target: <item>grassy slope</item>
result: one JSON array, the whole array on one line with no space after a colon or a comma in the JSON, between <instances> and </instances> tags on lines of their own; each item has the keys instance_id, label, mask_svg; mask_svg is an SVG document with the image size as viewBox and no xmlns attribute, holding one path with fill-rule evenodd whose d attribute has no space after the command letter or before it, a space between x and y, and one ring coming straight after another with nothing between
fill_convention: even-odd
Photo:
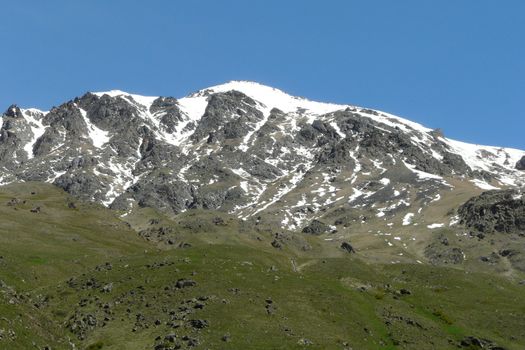
<instances>
[{"instance_id":1,"label":"grassy slope","mask_svg":"<svg viewBox=\"0 0 525 350\"><path fill-rule=\"evenodd\" d=\"M0 278L4 283L0 290L0 330L5 330L0 349L28 349L47 345L55 349L69 349L68 338L80 349L151 349L158 343L155 339L175 332L183 348L188 344L182 336L199 339L201 349L301 349L301 338L312 342L310 349L453 349L465 335L490 339L510 349L522 349L525 345L525 301L522 297L525 287L494 275L466 272L462 270L411 264L382 265L365 263L359 256L328 249L314 238L308 238L313 250L304 253L291 245L280 251L270 246L271 234L250 232L233 219L218 227L208 224L212 214L186 215L175 224L177 240L192 243L192 248L168 249L144 241L112 212L96 206L77 203L77 209L67 208L67 195L51 186L26 184L3 187L0 196ZM65 326L74 314L79 318L89 314L97 320L97 327L86 327L85 339L81 340ZM145 227L147 220L155 213L146 211L129 220L134 227ZM197 282L197 286L179 289L173 286L179 278L189 278ZM193 319L207 320L210 326L196 330L187 323ZM27 201L15 208L3 204L14 197ZM203 309L196 309L197 298L206 296ZM197 226L183 223L199 223L207 233L195 233ZM113 288L107 294L100 290L110 282ZM111 270L94 267L111 262ZM173 321L179 328L168 326L174 315L181 319ZM29 209L41 206L41 213L31 213ZM402 288L410 291L410 295L399 295ZM267 312L267 299L271 299L271 313ZM17 337L11 339L7 333L13 330ZM226 333L230 336L228 343L221 339Z\"/></svg>"}]
</instances>

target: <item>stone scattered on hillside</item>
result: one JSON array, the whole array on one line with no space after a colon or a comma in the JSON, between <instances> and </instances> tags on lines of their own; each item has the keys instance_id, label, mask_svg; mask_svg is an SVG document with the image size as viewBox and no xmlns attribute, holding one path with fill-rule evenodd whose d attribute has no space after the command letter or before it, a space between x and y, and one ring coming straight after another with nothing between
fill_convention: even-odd
<instances>
[{"instance_id":1,"label":"stone scattered on hillside","mask_svg":"<svg viewBox=\"0 0 525 350\"><path fill-rule=\"evenodd\" d=\"M189 287L193 287L197 285L197 284L194 280L188 279L179 279L176 283L176 288L180 289Z\"/></svg>"},{"instance_id":2,"label":"stone scattered on hillside","mask_svg":"<svg viewBox=\"0 0 525 350\"><path fill-rule=\"evenodd\" d=\"M460 248L447 246L439 242L434 242L427 246L424 251L425 256L429 259L430 263L436 265L455 265L463 263L464 259L464 253Z\"/></svg>"},{"instance_id":3,"label":"stone scattered on hillside","mask_svg":"<svg viewBox=\"0 0 525 350\"><path fill-rule=\"evenodd\" d=\"M330 226L316 219L314 219L309 225L303 228L302 232L305 233L315 235L319 235L330 232L331 230Z\"/></svg>"},{"instance_id":4,"label":"stone scattered on hillside","mask_svg":"<svg viewBox=\"0 0 525 350\"><path fill-rule=\"evenodd\" d=\"M355 253L355 250L351 244L347 242L343 242L340 247L340 248L349 253Z\"/></svg>"},{"instance_id":5,"label":"stone scattered on hillside","mask_svg":"<svg viewBox=\"0 0 525 350\"><path fill-rule=\"evenodd\" d=\"M189 325L194 328L197 329L201 329L206 328L209 326L209 322L206 320L198 319L194 319L189 321Z\"/></svg>"},{"instance_id":6,"label":"stone scattered on hillside","mask_svg":"<svg viewBox=\"0 0 525 350\"><path fill-rule=\"evenodd\" d=\"M506 348L499 346L496 345L493 341L472 336L468 336L466 337L460 341L459 346L461 348L469 349L473 350L477 349L500 350L506 350Z\"/></svg>"}]
</instances>

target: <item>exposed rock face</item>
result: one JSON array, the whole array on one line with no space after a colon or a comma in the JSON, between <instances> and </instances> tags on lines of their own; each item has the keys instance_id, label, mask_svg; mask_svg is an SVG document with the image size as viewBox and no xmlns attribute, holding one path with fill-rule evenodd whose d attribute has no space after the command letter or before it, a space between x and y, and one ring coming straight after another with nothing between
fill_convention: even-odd
<instances>
[{"instance_id":1,"label":"exposed rock face","mask_svg":"<svg viewBox=\"0 0 525 350\"><path fill-rule=\"evenodd\" d=\"M480 196L472 198L459 208L458 213L461 219L461 223L469 227L485 233L498 232L504 233L521 232L525 232L525 201L524 196L512 190L506 190L504 191L491 191L482 193Z\"/></svg>"},{"instance_id":2,"label":"exposed rock face","mask_svg":"<svg viewBox=\"0 0 525 350\"><path fill-rule=\"evenodd\" d=\"M23 116L20 108L16 105L12 105L6 110L5 115L5 117L12 118L23 118Z\"/></svg>"},{"instance_id":3,"label":"exposed rock face","mask_svg":"<svg viewBox=\"0 0 525 350\"><path fill-rule=\"evenodd\" d=\"M525 171L525 156L523 156L518 162L516 165L516 169L523 171Z\"/></svg>"},{"instance_id":4,"label":"exposed rock face","mask_svg":"<svg viewBox=\"0 0 525 350\"><path fill-rule=\"evenodd\" d=\"M304 233L316 235L320 235L321 234L330 232L330 227L324 223L318 220L313 220L309 225L303 228L302 232Z\"/></svg>"},{"instance_id":5,"label":"exposed rock face","mask_svg":"<svg viewBox=\"0 0 525 350\"><path fill-rule=\"evenodd\" d=\"M468 336L464 338L461 341L458 346L459 348L468 349L479 349L500 350L505 350L506 348L496 345L493 341L485 339L478 338L473 336Z\"/></svg>"},{"instance_id":6,"label":"exposed rock face","mask_svg":"<svg viewBox=\"0 0 525 350\"><path fill-rule=\"evenodd\" d=\"M237 139L245 136L250 130L249 124L263 120L263 116L262 112L255 108L257 103L254 100L242 93L237 91L229 91L231 92L213 94L209 98L205 112L201 119L192 136L192 139L198 141L207 138L207 143L211 143L222 142L227 139Z\"/></svg>"},{"instance_id":7,"label":"exposed rock face","mask_svg":"<svg viewBox=\"0 0 525 350\"><path fill-rule=\"evenodd\" d=\"M332 215L331 222L324 219L336 207L350 213L357 208L368 208L372 217L379 215L390 216L405 208L408 198L415 198L418 206L425 206L432 197L446 186L444 176L497 181L501 176L517 183L523 174L514 167L515 161L505 149L484 147L479 149L446 139L441 134L406 120L377 111L349 106L318 103L290 96L278 90L248 82L233 82L201 91L184 98L139 96L117 91L86 94L45 112L12 106L4 113L0 130L0 184L18 181L43 181L52 183L81 199L98 202L115 209L126 210L135 206L152 206L173 215L194 208L221 210L244 218L293 230L309 227L314 235L331 229L311 224L313 220L350 225L355 215L346 215L344 220Z\"/></svg>"}]
</instances>

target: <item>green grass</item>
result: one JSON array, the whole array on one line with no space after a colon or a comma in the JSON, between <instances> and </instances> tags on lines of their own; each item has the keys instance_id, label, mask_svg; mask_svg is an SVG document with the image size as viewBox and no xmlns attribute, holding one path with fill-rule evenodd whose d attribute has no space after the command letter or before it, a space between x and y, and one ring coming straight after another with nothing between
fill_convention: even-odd
<instances>
[{"instance_id":1,"label":"green grass","mask_svg":"<svg viewBox=\"0 0 525 350\"><path fill-rule=\"evenodd\" d=\"M373 264L356 256L328 249L315 237L307 237L313 249L305 253L291 243L280 251L271 247L272 233L254 231L224 214L194 211L171 220L148 209L126 219L137 229L147 228L150 217L161 217L161 225L173 227L175 239L192 244L190 248L181 249L145 241L113 212L95 205L77 203L77 209L67 208L68 196L54 187L29 183L5 187L0 194L0 278L4 283L0 290L0 330L13 331L16 338L3 337L0 341L0 349L28 349L49 346L53 349L71 349L70 342L78 349L153 349L158 338L174 333L185 349L184 336L199 339L198 349L454 349L464 336L474 336L489 339L509 349L523 349L525 345L525 312L524 287L493 274L467 273L463 270L419 264ZM73 317L79 319L87 315L96 319L97 327L87 327L81 339L67 327ZM192 309L175 329L168 325L173 315L182 316L181 306ZM179 289L173 287L179 278L188 278L197 282L197 286ZM17 210L3 204L13 197L27 200ZM206 320L210 326L197 330L188 324L191 319ZM210 225L212 217L223 214L226 225ZM199 297L206 297L203 309L193 307ZM37 205L42 207L41 213L32 213L28 210ZM103 292L102 287L111 283L111 292ZM268 298L272 301L271 313L267 312ZM306 338L313 344L306 346L300 343ZM292 267L292 258L299 268L297 273ZM137 326L137 313L144 320ZM410 294L398 293L404 287ZM104 268L106 263L111 263L111 269ZM229 342L222 340L227 333Z\"/></svg>"}]
</instances>

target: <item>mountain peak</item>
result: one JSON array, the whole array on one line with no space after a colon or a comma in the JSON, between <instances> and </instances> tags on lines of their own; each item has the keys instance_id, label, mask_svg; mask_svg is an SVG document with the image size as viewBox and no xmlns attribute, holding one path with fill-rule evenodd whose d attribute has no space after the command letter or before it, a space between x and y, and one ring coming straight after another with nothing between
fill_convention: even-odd
<instances>
[{"instance_id":1,"label":"mountain peak","mask_svg":"<svg viewBox=\"0 0 525 350\"><path fill-rule=\"evenodd\" d=\"M254 81L240 80L233 80L228 82L210 87L203 90L211 90L215 92L224 92L234 90L242 92L246 94L272 94L278 93L292 97L294 97L281 90L268 85L262 84L258 82Z\"/></svg>"},{"instance_id":2,"label":"mountain peak","mask_svg":"<svg viewBox=\"0 0 525 350\"><path fill-rule=\"evenodd\" d=\"M290 229L298 229L340 206L356 209L377 203L378 207L362 215L392 218L415 197L420 207L430 206L429 198L437 198L440 191L460 181L470 188L490 189L522 186L524 174L515 168L525 152L516 150L466 144L445 138L440 134L411 121L387 113L355 106L318 102L292 96L281 90L251 81L229 81L179 99L140 95L117 90L89 94L64 104L45 114L21 109L22 118L6 118L0 131L0 161L4 170L0 172L1 183L24 181L41 181L54 183L74 195L124 210L132 206L152 206L175 214L191 208L204 208L226 211L248 220L263 214L272 218L271 224Z\"/></svg>"},{"instance_id":3,"label":"mountain peak","mask_svg":"<svg viewBox=\"0 0 525 350\"><path fill-rule=\"evenodd\" d=\"M130 97L136 102L140 104L149 108L153 102L155 100L159 97L157 96L147 96L136 94L129 93L121 90L109 90L111 91L97 92L93 92L91 93L99 97L106 95L107 95L111 97L121 97L128 98L129 100Z\"/></svg>"},{"instance_id":4,"label":"mountain peak","mask_svg":"<svg viewBox=\"0 0 525 350\"><path fill-rule=\"evenodd\" d=\"M15 104L9 106L5 112L4 114L8 117L22 117L21 109Z\"/></svg>"},{"instance_id":5,"label":"mountain peak","mask_svg":"<svg viewBox=\"0 0 525 350\"><path fill-rule=\"evenodd\" d=\"M201 96L213 93L222 93L232 91L238 91L244 94L262 104L262 106L270 109L277 108L286 113L293 113L302 110L308 113L319 115L347 108L350 105L341 105L330 103L312 101L302 97L293 96L279 89L252 81L234 81L236 80L225 83L200 90L196 93L189 96Z\"/></svg>"}]
</instances>

